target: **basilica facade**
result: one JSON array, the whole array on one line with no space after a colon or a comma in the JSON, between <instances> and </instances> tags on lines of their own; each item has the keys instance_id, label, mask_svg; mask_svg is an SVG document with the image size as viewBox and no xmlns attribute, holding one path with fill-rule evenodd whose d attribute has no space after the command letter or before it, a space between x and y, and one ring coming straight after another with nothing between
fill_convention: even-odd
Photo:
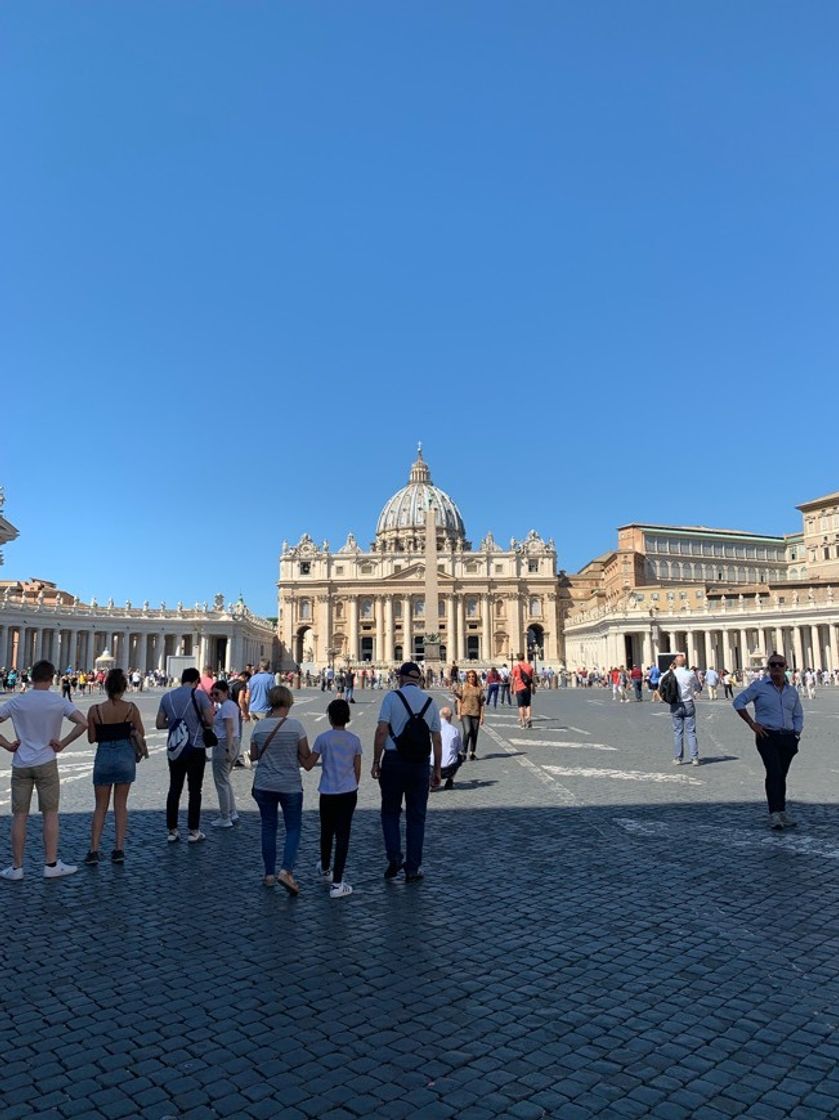
<instances>
[{"instance_id":1,"label":"basilica facade","mask_svg":"<svg viewBox=\"0 0 839 1120\"><path fill-rule=\"evenodd\" d=\"M293 661L304 666L342 665L390 667L407 659L423 660L425 638L439 642L441 660L484 665L508 662L523 650L554 666L561 661L561 608L554 542L533 531L503 548L489 532L473 549L457 505L445 491L434 485L420 447L406 485L387 501L379 514L374 541L364 550L351 532L336 551L304 534L296 545L282 544L278 590L280 640ZM425 601L437 598L437 618L428 617ZM427 527L433 523L435 534L429 539Z\"/></svg>"}]
</instances>

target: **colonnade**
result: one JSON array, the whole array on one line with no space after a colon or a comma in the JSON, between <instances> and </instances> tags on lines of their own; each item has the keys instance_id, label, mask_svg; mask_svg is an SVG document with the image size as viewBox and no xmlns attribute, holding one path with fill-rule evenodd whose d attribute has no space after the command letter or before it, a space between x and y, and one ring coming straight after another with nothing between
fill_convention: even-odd
<instances>
[{"instance_id":1,"label":"colonnade","mask_svg":"<svg viewBox=\"0 0 839 1120\"><path fill-rule=\"evenodd\" d=\"M168 656L194 656L201 668L207 663L217 669L241 668L247 663L255 663L263 656L271 657L273 636L243 633L239 627L227 626L219 632L206 632L201 628L174 631L165 629L142 629L85 624L80 621L73 625L37 625L0 621L0 667L22 669L31 667L37 660L44 658L53 662L59 671L92 669L97 658L107 649L118 666L142 671L165 670Z\"/></svg>"},{"instance_id":2,"label":"colonnade","mask_svg":"<svg viewBox=\"0 0 839 1120\"><path fill-rule=\"evenodd\" d=\"M680 624L675 620L660 619L660 624L638 629L626 624L610 626L605 633L588 639L568 635L569 657L576 665L597 665L611 667L634 664L646 666L658 661L660 654L684 652L690 666L741 669L759 666L772 651L782 653L792 668L839 669L839 621L825 620L792 623L787 619L736 620L727 625L705 626Z\"/></svg>"}]
</instances>

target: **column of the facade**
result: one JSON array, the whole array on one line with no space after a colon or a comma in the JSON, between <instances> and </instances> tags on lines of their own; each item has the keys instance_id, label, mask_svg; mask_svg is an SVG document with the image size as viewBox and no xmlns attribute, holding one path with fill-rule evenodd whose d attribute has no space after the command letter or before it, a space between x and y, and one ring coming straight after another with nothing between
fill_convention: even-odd
<instances>
[{"instance_id":1,"label":"column of the facade","mask_svg":"<svg viewBox=\"0 0 839 1120\"><path fill-rule=\"evenodd\" d=\"M387 593L384 597L384 659L391 662L394 658L394 636L393 613L393 596Z\"/></svg>"},{"instance_id":2,"label":"column of the facade","mask_svg":"<svg viewBox=\"0 0 839 1120\"><path fill-rule=\"evenodd\" d=\"M704 647L700 655L704 660L701 667L705 669L714 666L713 633L707 629L704 632Z\"/></svg>"},{"instance_id":3,"label":"column of the facade","mask_svg":"<svg viewBox=\"0 0 839 1120\"><path fill-rule=\"evenodd\" d=\"M453 592L449 592L446 598L446 657L450 661L455 659L456 641L455 600Z\"/></svg>"},{"instance_id":4,"label":"column of the facade","mask_svg":"<svg viewBox=\"0 0 839 1120\"><path fill-rule=\"evenodd\" d=\"M324 594L316 596L317 616L317 649L316 658L326 664L328 657L327 651L334 646L332 630L331 605L330 597Z\"/></svg>"},{"instance_id":5,"label":"column of the facade","mask_svg":"<svg viewBox=\"0 0 839 1120\"><path fill-rule=\"evenodd\" d=\"M491 639L491 631L492 597L489 593L485 593L481 596L482 626L481 657L483 661L489 662L492 656Z\"/></svg>"},{"instance_id":6,"label":"column of the facade","mask_svg":"<svg viewBox=\"0 0 839 1120\"><path fill-rule=\"evenodd\" d=\"M830 668L833 670L839 669L839 624L831 623L827 625L830 643Z\"/></svg>"},{"instance_id":7,"label":"column of the facade","mask_svg":"<svg viewBox=\"0 0 839 1120\"><path fill-rule=\"evenodd\" d=\"M375 661L382 661L386 659L386 654L384 648L384 637L383 596L375 596L374 601L375 635L374 656Z\"/></svg>"},{"instance_id":8,"label":"column of the facade","mask_svg":"<svg viewBox=\"0 0 839 1120\"><path fill-rule=\"evenodd\" d=\"M823 666L821 647L820 630L818 624L815 624L810 627L812 656L810 668L821 672Z\"/></svg>"},{"instance_id":9,"label":"column of the facade","mask_svg":"<svg viewBox=\"0 0 839 1120\"><path fill-rule=\"evenodd\" d=\"M735 666L735 658L734 651L735 643L734 639L735 635L734 631L729 629L725 629L721 632L722 642L721 668L723 667L730 672Z\"/></svg>"},{"instance_id":10,"label":"column of the facade","mask_svg":"<svg viewBox=\"0 0 839 1120\"><path fill-rule=\"evenodd\" d=\"M465 597L463 593L459 593L457 597L456 609L457 613L457 661L464 662L466 655L466 632L465 609Z\"/></svg>"},{"instance_id":11,"label":"column of the facade","mask_svg":"<svg viewBox=\"0 0 839 1120\"><path fill-rule=\"evenodd\" d=\"M350 658L352 662L357 662L359 658L358 614L358 600L355 595L351 595L348 602L349 622L349 648Z\"/></svg>"},{"instance_id":12,"label":"column of the facade","mask_svg":"<svg viewBox=\"0 0 839 1120\"><path fill-rule=\"evenodd\" d=\"M687 648L686 650L688 666L693 668L697 663L697 657L696 636L693 630L688 630L686 634L687 641L686 644Z\"/></svg>"},{"instance_id":13,"label":"column of the facade","mask_svg":"<svg viewBox=\"0 0 839 1120\"><path fill-rule=\"evenodd\" d=\"M403 626L403 661L411 660L413 656L413 631L412 604L410 594L403 598L402 604Z\"/></svg>"},{"instance_id":14,"label":"column of the facade","mask_svg":"<svg viewBox=\"0 0 839 1120\"><path fill-rule=\"evenodd\" d=\"M739 642L740 660L739 667L741 670L747 668L750 662L750 654L748 636L748 630L742 627L739 631Z\"/></svg>"},{"instance_id":15,"label":"column of the facade","mask_svg":"<svg viewBox=\"0 0 839 1120\"><path fill-rule=\"evenodd\" d=\"M797 626L792 627L793 647L795 658L795 667L800 670L805 667L804 664L803 645L801 628Z\"/></svg>"},{"instance_id":16,"label":"column of the facade","mask_svg":"<svg viewBox=\"0 0 839 1120\"><path fill-rule=\"evenodd\" d=\"M645 629L642 635L643 663L645 668L649 667L653 662L654 658L652 640L649 629Z\"/></svg>"}]
</instances>

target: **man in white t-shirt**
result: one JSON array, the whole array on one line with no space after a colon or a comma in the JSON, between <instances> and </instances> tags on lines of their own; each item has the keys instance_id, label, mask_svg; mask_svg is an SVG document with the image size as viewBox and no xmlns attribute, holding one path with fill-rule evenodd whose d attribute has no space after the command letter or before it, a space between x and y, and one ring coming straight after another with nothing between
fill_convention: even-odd
<instances>
[{"instance_id":1,"label":"man in white t-shirt","mask_svg":"<svg viewBox=\"0 0 839 1120\"><path fill-rule=\"evenodd\" d=\"M56 668L49 662L44 660L35 663L31 673L32 689L14 697L0 707L0 722L12 718L16 739L12 743L0 734L0 745L14 754L12 766L11 791L13 820L11 834L13 863L0 873L0 880L19 881L24 878L23 862L27 825L33 790L38 791L38 805L43 817L43 839L45 851L44 878L58 878L77 872L77 867L64 864L58 857L59 820L58 815L60 789L57 755L87 730L87 717L69 701L51 690ZM60 738L62 722L66 718L76 725L64 738Z\"/></svg>"},{"instance_id":2,"label":"man in white t-shirt","mask_svg":"<svg viewBox=\"0 0 839 1120\"><path fill-rule=\"evenodd\" d=\"M454 778L465 757L463 750L460 732L452 722L453 712L451 707L445 706L440 709L442 750L440 774L444 781L443 790L450 790L454 788ZM428 762L433 768L433 748Z\"/></svg>"}]
</instances>

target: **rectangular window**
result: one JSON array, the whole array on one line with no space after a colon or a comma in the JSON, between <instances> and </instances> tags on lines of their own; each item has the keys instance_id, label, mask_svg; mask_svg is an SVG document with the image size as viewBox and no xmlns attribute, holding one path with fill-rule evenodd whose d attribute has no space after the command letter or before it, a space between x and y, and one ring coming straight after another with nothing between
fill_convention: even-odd
<instances>
[{"instance_id":1,"label":"rectangular window","mask_svg":"<svg viewBox=\"0 0 839 1120\"><path fill-rule=\"evenodd\" d=\"M495 574L498 575L502 575L503 573L503 565L501 564L496 564L495 567Z\"/></svg>"},{"instance_id":2,"label":"rectangular window","mask_svg":"<svg viewBox=\"0 0 839 1120\"><path fill-rule=\"evenodd\" d=\"M344 571L343 565L336 565L335 571L336 575L343 575Z\"/></svg>"},{"instance_id":3,"label":"rectangular window","mask_svg":"<svg viewBox=\"0 0 839 1120\"><path fill-rule=\"evenodd\" d=\"M539 564L538 560L532 559L528 561L528 573L537 573L539 569Z\"/></svg>"}]
</instances>

